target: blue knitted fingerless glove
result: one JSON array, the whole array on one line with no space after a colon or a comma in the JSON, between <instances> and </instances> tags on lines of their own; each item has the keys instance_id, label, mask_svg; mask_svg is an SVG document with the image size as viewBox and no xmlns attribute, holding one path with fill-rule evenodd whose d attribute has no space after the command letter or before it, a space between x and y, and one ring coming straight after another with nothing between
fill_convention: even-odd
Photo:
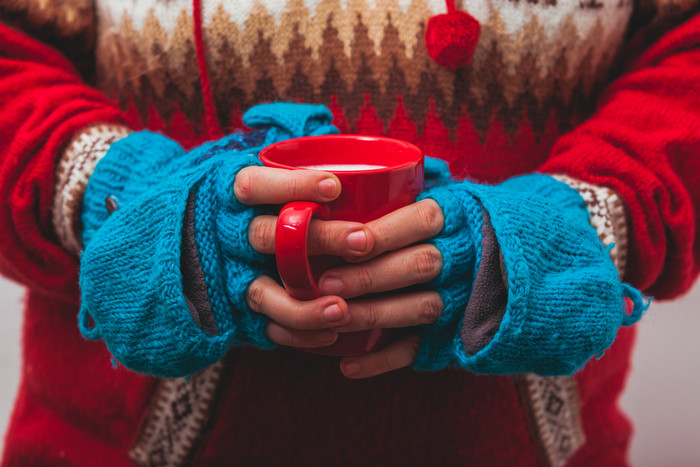
<instances>
[{"instance_id":1,"label":"blue knitted fingerless glove","mask_svg":"<svg viewBox=\"0 0 700 467\"><path fill-rule=\"evenodd\" d=\"M448 184L452 182L447 162L440 159L424 156L424 189L426 190L431 188Z\"/></svg>"},{"instance_id":2,"label":"blue knitted fingerless glove","mask_svg":"<svg viewBox=\"0 0 700 467\"><path fill-rule=\"evenodd\" d=\"M632 325L640 318L645 306L640 292L620 282L615 266L588 220L588 214L583 199L569 186L544 175L529 175L511 179L497 186L480 185L468 182L453 183L428 190L420 198L432 198L442 207L445 217L445 228L433 242L443 255L444 269L433 285L438 289L445 305L443 314L437 323L420 328L421 342L414 368L433 370L455 365L478 373L494 374L537 373L543 375L571 374L611 345L620 326ZM477 292L472 290L481 265L484 232L494 232L500 251L500 265L507 297L500 322L489 340L475 350L464 338L473 335L463 329L466 324L465 310ZM624 309L624 296L631 297L635 310L629 316Z\"/></svg>"},{"instance_id":3,"label":"blue knitted fingerless glove","mask_svg":"<svg viewBox=\"0 0 700 467\"><path fill-rule=\"evenodd\" d=\"M242 167L261 164L256 155L259 150L274 142L295 137L338 133L330 124L332 116L325 107L297 104L268 104L252 108L244 115L244 123L256 131L235 134L203 145L187 153L177 144L164 136L148 132L135 133L113 144L90 178L84 198L83 221L85 250L81 260L80 286L82 295L79 326L84 336L93 339L102 338L115 358L124 365L136 371L169 377L192 374L219 360L231 345L253 345L264 349L275 346L264 334L265 319L247 306L245 292L250 282L263 273L266 259L253 250L247 239L248 226L257 211L238 202L233 194L234 177ZM110 215L105 205L106 197L115 197L119 209ZM183 265L196 268L194 272L183 269Z\"/></svg>"}]
</instances>

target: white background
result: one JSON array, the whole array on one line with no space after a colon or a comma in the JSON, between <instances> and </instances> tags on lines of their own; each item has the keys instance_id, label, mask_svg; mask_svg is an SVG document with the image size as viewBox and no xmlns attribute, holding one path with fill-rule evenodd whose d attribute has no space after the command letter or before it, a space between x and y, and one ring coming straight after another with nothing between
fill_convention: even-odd
<instances>
[{"instance_id":1,"label":"white background","mask_svg":"<svg viewBox=\"0 0 700 467\"><path fill-rule=\"evenodd\" d=\"M700 285L696 284L695 288L685 297L670 303L654 303L640 325L633 369L622 403L635 424L636 432L631 451L631 462L634 467L672 466L677 467L700 466ZM2 321L0 328L0 425L3 433L10 413L18 382L22 288L0 278L0 314Z\"/></svg>"}]
</instances>

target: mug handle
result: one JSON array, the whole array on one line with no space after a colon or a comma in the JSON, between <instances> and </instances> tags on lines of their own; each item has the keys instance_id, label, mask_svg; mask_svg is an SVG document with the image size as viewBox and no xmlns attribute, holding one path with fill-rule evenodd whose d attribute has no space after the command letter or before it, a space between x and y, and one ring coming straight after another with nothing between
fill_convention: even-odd
<instances>
[{"instance_id":1,"label":"mug handle","mask_svg":"<svg viewBox=\"0 0 700 467\"><path fill-rule=\"evenodd\" d=\"M307 244L308 230L311 219L315 217L325 220L329 219L330 215L328 207L319 203L303 201L295 201L284 206L280 212L276 223L275 240L275 253L279 275L288 293L293 297L300 300L312 300L322 296L313 277L308 256Z\"/></svg>"}]
</instances>

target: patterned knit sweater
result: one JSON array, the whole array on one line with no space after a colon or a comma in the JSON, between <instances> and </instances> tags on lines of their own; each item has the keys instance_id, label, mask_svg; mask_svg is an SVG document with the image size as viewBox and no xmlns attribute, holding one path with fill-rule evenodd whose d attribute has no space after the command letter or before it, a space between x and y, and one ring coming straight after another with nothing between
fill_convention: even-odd
<instances>
[{"instance_id":1,"label":"patterned knit sweater","mask_svg":"<svg viewBox=\"0 0 700 467\"><path fill-rule=\"evenodd\" d=\"M612 254L624 279L658 297L672 297L688 289L699 272L700 248L696 233L700 195L700 166L692 155L700 150L700 30L699 5L692 0L634 2L622 0L481 0L458 3L482 25L472 63L452 71L432 61L425 43L427 20L447 10L440 0L255 1L197 0L0 2L0 140L0 270L28 287L22 384L6 441L6 464L50 463L63 458L67 464L172 465L194 460L201 463L288 464L292 458L303 464L520 464L582 465L623 463L631 428L615 404L627 371L633 332L621 332L611 350L571 378L491 377L450 370L429 375L404 370L360 383L343 380L333 360L281 349L268 353L234 348L226 359L190 379L156 380L113 367L102 344L84 341L77 332L77 263L82 195L90 174L111 143L140 127L163 132L188 147L242 128L241 113L258 102L284 100L327 104L342 132L389 135L417 143L427 154L446 159L454 175L489 183L534 170L555 174L582 192L602 241L617 244Z\"/></svg>"}]
</instances>

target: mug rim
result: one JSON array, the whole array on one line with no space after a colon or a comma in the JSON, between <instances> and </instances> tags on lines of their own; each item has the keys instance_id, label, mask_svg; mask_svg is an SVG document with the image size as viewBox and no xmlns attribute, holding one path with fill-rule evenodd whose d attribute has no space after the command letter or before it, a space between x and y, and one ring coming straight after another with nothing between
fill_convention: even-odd
<instances>
[{"instance_id":1,"label":"mug rim","mask_svg":"<svg viewBox=\"0 0 700 467\"><path fill-rule=\"evenodd\" d=\"M275 168L279 168L291 170L315 170L352 175L357 174L371 174L404 169L421 163L425 156L422 150L415 145L406 141L394 138L382 136L337 134L335 135L318 135L294 138L277 142L269 145L264 148L259 152L258 156L265 166ZM385 166L378 168L358 170L344 170L340 171L316 169L310 169L302 167L284 164L273 160L268 157L267 153L281 146L302 140L306 141L313 140L322 140L325 139L333 140L372 141L376 141L400 145L416 154L415 159L397 165Z\"/></svg>"}]
</instances>

